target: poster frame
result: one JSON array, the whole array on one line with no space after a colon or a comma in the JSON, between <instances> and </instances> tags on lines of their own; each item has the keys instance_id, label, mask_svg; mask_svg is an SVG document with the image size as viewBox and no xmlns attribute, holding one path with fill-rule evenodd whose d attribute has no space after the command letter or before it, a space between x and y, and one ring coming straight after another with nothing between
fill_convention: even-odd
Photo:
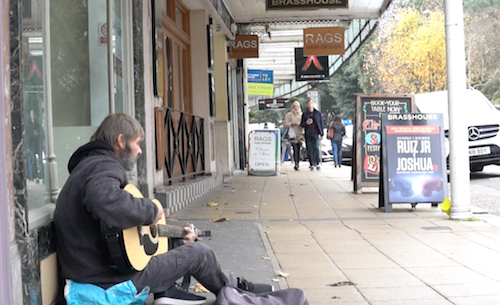
<instances>
[{"instance_id":1,"label":"poster frame","mask_svg":"<svg viewBox=\"0 0 500 305\"><path fill-rule=\"evenodd\" d=\"M248 164L248 175L261 176L277 176L280 168L280 152L281 140L280 129L264 129L260 130L253 130L249 132L248 137L248 158L247 156ZM274 170L259 170L252 167L252 159L253 154L254 146L252 142L252 134L256 134L258 133L263 133L271 134L271 136L275 137L275 141L273 149L274 163Z\"/></svg>"},{"instance_id":2,"label":"poster frame","mask_svg":"<svg viewBox=\"0 0 500 305\"><path fill-rule=\"evenodd\" d=\"M381 154L382 166L380 176L379 199L379 208L385 208L386 213L392 212L392 204L399 204L410 203L414 209L418 203L430 203L434 206L448 197L448 184L446 154L443 115L439 113L410 113L409 116L400 117L391 116L387 113L382 114L381 125L382 145ZM397 139L398 135L388 135L387 126L395 127L416 126L426 126L430 127L422 130L419 136L415 131L407 133L408 138L414 137L408 142L413 142L427 134L429 145L423 145L421 140L412 145L407 145L404 149L416 149L412 156L420 158L425 157L432 159L432 164L435 169L432 174L414 170L400 173L391 173L389 169L389 164L393 165L401 157L410 154L407 152L398 152L393 149L388 149L388 139ZM423 185L423 191L426 183L435 183L434 179L440 179L439 185L430 185L431 188L438 187L442 192L442 197L426 200L418 200L418 198L428 197L432 197L432 193L419 196L407 195L409 199L395 200L391 200L390 192L392 180L398 179L399 177L401 181L410 180L410 185L417 181L417 185ZM439 127L439 134L428 132L431 130L435 131L435 126ZM429 152L422 152L422 147L427 147ZM398 137L404 137L405 133L400 133ZM410 192L414 192L413 186ZM423 183L421 179L426 179ZM417 147L409 147L415 145Z\"/></svg>"},{"instance_id":3,"label":"poster frame","mask_svg":"<svg viewBox=\"0 0 500 305\"><path fill-rule=\"evenodd\" d=\"M356 98L356 113L354 139L354 143L353 147L354 153L353 172L353 191L357 193L362 193L363 187L379 187L379 177L363 178L364 166L366 155L363 150L366 149L366 144L364 140L367 134L363 127L368 116L365 105L370 101L375 100L385 101L390 100L402 100L406 102L407 108L404 113L410 113L415 111L414 95L410 94L355 94ZM388 111L380 111L378 117L374 116L372 119L375 125L372 130L380 132L381 114ZM380 170L380 163L378 166L378 170ZM380 158L380 151L377 156Z\"/></svg>"}]
</instances>

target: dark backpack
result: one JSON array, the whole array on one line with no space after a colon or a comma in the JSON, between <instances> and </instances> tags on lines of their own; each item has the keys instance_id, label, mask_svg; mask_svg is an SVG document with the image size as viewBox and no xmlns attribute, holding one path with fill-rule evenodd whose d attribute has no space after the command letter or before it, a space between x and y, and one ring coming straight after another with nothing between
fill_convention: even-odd
<instances>
[{"instance_id":1,"label":"dark backpack","mask_svg":"<svg viewBox=\"0 0 500 305\"><path fill-rule=\"evenodd\" d=\"M305 294L301 289L291 288L272 292L255 294L251 292L245 291L234 287L226 286L221 289L222 290L218 293L215 305L308 305Z\"/></svg>"}]
</instances>

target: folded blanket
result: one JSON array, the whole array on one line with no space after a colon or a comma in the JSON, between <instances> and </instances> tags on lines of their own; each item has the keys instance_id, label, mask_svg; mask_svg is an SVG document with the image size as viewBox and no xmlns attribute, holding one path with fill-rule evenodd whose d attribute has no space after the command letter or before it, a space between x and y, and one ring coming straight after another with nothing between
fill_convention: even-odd
<instances>
[{"instance_id":1,"label":"folded blanket","mask_svg":"<svg viewBox=\"0 0 500 305\"><path fill-rule=\"evenodd\" d=\"M96 285L85 283L80 283L70 280L66 280L66 284L64 290L64 294L67 304L68 305L144 305L150 291L149 287L145 287L140 293L137 293L137 289L130 280L128 281L117 284L107 289L106 290Z\"/></svg>"}]
</instances>

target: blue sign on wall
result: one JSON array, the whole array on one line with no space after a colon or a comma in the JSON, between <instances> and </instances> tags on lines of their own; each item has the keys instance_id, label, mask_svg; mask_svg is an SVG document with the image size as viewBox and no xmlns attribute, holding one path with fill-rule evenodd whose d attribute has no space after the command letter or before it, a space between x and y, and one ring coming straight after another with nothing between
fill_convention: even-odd
<instances>
[{"instance_id":1,"label":"blue sign on wall","mask_svg":"<svg viewBox=\"0 0 500 305\"><path fill-rule=\"evenodd\" d=\"M248 83L262 83L273 84L273 71L269 70L248 70L247 77L248 75Z\"/></svg>"}]
</instances>

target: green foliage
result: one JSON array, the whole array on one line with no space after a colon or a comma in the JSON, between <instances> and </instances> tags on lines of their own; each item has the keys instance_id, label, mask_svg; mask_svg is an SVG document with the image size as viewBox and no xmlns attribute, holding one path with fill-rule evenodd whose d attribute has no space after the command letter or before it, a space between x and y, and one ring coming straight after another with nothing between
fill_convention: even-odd
<instances>
[{"instance_id":1,"label":"green foliage","mask_svg":"<svg viewBox=\"0 0 500 305\"><path fill-rule=\"evenodd\" d=\"M336 104L336 114L344 118L355 119L355 94L364 92L358 81L360 68L362 64L359 56L355 56L341 67L340 71L333 76L328 84L329 91Z\"/></svg>"},{"instance_id":2,"label":"green foliage","mask_svg":"<svg viewBox=\"0 0 500 305\"><path fill-rule=\"evenodd\" d=\"M443 10L444 8L444 1L440 0L399 0L395 5L396 7L401 8L412 8L420 11L433 10Z\"/></svg>"},{"instance_id":3,"label":"green foliage","mask_svg":"<svg viewBox=\"0 0 500 305\"><path fill-rule=\"evenodd\" d=\"M256 106L250 107L249 118L249 123L273 123L277 125L275 126L279 126L279 124L283 119L286 114L289 110L290 109L282 110L259 110L258 105Z\"/></svg>"},{"instance_id":4,"label":"green foliage","mask_svg":"<svg viewBox=\"0 0 500 305\"><path fill-rule=\"evenodd\" d=\"M500 99L500 67L498 61L500 57L500 37L498 34L500 31L500 4L497 0L494 4L487 0L471 0L467 2L467 8L464 14L464 21L466 52L467 84L483 92L490 100L494 101Z\"/></svg>"},{"instance_id":5,"label":"green foliage","mask_svg":"<svg viewBox=\"0 0 500 305\"><path fill-rule=\"evenodd\" d=\"M463 4L464 8L465 11L472 12L473 10L482 9L500 9L500 2L497 0L463 0Z\"/></svg>"}]
</instances>

